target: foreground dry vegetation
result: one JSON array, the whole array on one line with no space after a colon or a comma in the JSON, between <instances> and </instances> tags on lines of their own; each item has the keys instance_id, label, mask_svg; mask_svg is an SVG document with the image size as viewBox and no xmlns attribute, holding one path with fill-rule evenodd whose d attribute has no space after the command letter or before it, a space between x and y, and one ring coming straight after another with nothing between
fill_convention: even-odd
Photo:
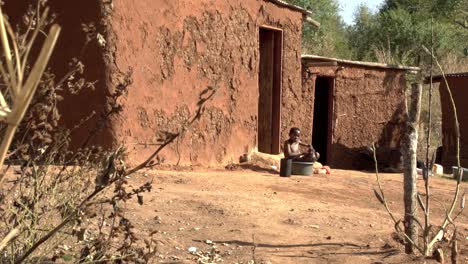
<instances>
[{"instance_id":1,"label":"foreground dry vegetation","mask_svg":"<svg viewBox=\"0 0 468 264\"><path fill-rule=\"evenodd\" d=\"M373 174L337 170L330 176L279 178L277 173L254 166L255 171L247 171L234 164L227 170L194 171L190 166L186 172L151 170L163 161L157 157L163 149L185 133L204 113L206 103L212 100L218 88L209 87L200 93L196 111L175 130L162 135L157 146L144 162L134 167L126 167L126 149L120 146L106 152L89 144L111 117L123 110L118 98L125 94L132 81L131 70L123 76L107 99L105 110L87 117L73 129L63 130L58 109L64 91L74 94L84 89L94 89L94 83L86 81L83 76L84 67L79 58L71 58L69 72L59 78L45 68L60 30L48 13L45 0L40 0L26 13L17 33L0 12L0 37L3 53L1 73L0 115L5 123L0 128L3 138L0 154L0 168L6 158L8 167L0 174L0 235L0 263L50 263L63 262L86 263L322 263L429 263L434 260L403 254L404 238L392 230L392 223L372 193L376 183ZM451 213L458 204L458 195L454 195L456 182L448 179L434 179L431 184L432 220L439 223L446 218L442 227L430 226L429 213L420 201L426 216L425 239L438 228L444 237L437 247L445 250L445 256L455 256L453 263L468 262L466 214L459 213L456 225L452 222ZM394 212L402 213L402 176L398 174L383 175L387 201ZM69 151L70 137L83 123L96 114L100 121L83 140L78 150ZM83 49L98 37L95 25L82 25L87 36ZM40 51L36 61L29 53L36 49ZM416 154L411 167L415 176ZM445 229L449 221L456 231ZM460 193L465 193L467 185L463 182ZM430 246L424 253L429 257L432 251ZM444 208L453 200L451 209ZM457 254L447 253L451 247ZM425 204L429 209L429 195ZM51 32L43 37L42 32Z\"/></svg>"},{"instance_id":2,"label":"foreground dry vegetation","mask_svg":"<svg viewBox=\"0 0 468 264\"><path fill-rule=\"evenodd\" d=\"M127 215L135 225L135 233L142 235L153 233L157 244L156 263L217 263L222 260L226 263L431 263L436 261L405 255L403 247L395 236L391 221L379 202L375 198L372 192L375 182L374 174L349 171L334 171L331 176L317 175L310 177L281 178L267 172L210 170L212 171L147 171L130 180L130 184L136 186L144 181L153 180L153 192L145 196L145 202L142 206L133 200L126 204ZM434 178L432 187L434 204L433 218L441 222L444 208L442 204L447 204L453 196L455 181L447 179ZM390 207L400 214L403 202L402 185L402 174L384 174L381 181L385 186ZM465 212L458 220L460 248L459 263L468 262L468 230L467 217ZM461 190L466 191L468 186L465 182ZM423 185L420 178L418 184Z\"/></svg>"}]
</instances>

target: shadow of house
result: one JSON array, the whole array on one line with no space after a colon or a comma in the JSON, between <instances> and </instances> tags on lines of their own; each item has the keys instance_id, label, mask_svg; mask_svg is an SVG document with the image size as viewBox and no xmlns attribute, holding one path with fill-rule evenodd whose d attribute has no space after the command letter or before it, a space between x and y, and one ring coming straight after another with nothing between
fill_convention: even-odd
<instances>
[{"instance_id":1,"label":"shadow of house","mask_svg":"<svg viewBox=\"0 0 468 264\"><path fill-rule=\"evenodd\" d=\"M217 244L226 244L246 247L263 248L273 248L277 249L276 254L280 256L292 258L315 258L324 255L346 255L365 256L380 255L385 258L394 255L399 254L400 250L395 248L375 247L374 248L367 245L359 245L355 243L343 242L312 243L296 244L280 244L258 243L236 240L230 240L226 241L212 241ZM307 250L307 255L302 254L301 256L293 255L284 255L290 252L281 252L287 249L293 249L295 248L311 248ZM201 240L193 240L196 242L205 242Z\"/></svg>"},{"instance_id":2,"label":"shadow of house","mask_svg":"<svg viewBox=\"0 0 468 264\"><path fill-rule=\"evenodd\" d=\"M440 83L439 90L441 103L442 121L442 142L441 165L443 165L445 171L451 171L453 166L457 165L456 149L457 141L455 125L455 117L448 89L450 89L456 108L459 125L460 135L460 161L462 167L468 167L468 148L462 147L468 145L468 107L466 103L466 99L468 95L468 73L455 73L451 74L447 74L446 76L448 88L443 76L436 76L432 79L434 83ZM425 82L430 83L429 78Z\"/></svg>"},{"instance_id":3,"label":"shadow of house","mask_svg":"<svg viewBox=\"0 0 468 264\"><path fill-rule=\"evenodd\" d=\"M302 133L310 136L313 145L320 153L325 153L323 162L337 168L350 169L363 169L368 170L374 168L372 155L369 158L369 149L374 142L378 145L377 154L381 169L400 168L400 144L404 127L403 115L406 84L406 74L416 72L419 68L376 63L352 61L309 55L303 55L303 85L314 95L309 99L313 109L310 113L306 122L306 130Z\"/></svg>"},{"instance_id":4,"label":"shadow of house","mask_svg":"<svg viewBox=\"0 0 468 264\"><path fill-rule=\"evenodd\" d=\"M375 154L377 162L377 167L380 172L400 172L403 170L402 157L400 146L402 136L404 132L404 125L402 117L403 117L404 106L402 102L395 111L389 122L387 122L381 131L381 134L375 144ZM368 171L375 171L375 167L374 154L371 146L360 147L353 149L346 148L345 146L338 146L346 151L354 161L353 169Z\"/></svg>"}]
</instances>

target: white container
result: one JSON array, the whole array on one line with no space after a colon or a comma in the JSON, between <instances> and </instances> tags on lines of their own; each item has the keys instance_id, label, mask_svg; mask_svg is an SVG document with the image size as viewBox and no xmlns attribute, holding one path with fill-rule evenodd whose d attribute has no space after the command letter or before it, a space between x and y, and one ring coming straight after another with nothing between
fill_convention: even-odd
<instances>
[{"instance_id":1,"label":"white container","mask_svg":"<svg viewBox=\"0 0 468 264\"><path fill-rule=\"evenodd\" d=\"M443 175L443 166L439 164L434 164L432 170L433 174L436 175Z\"/></svg>"}]
</instances>

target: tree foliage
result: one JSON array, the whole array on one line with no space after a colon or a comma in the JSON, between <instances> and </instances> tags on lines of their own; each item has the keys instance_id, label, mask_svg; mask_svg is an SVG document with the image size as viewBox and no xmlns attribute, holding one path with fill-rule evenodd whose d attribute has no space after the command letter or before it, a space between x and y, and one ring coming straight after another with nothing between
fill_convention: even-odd
<instances>
[{"instance_id":1,"label":"tree foliage","mask_svg":"<svg viewBox=\"0 0 468 264\"><path fill-rule=\"evenodd\" d=\"M385 0L378 12L373 12L365 5L359 6L355 12L353 25L345 25L339 14L339 5L337 0L287 0L291 3L299 5L313 12L313 18L321 22L321 27L317 28L305 22L303 36L304 52L319 55L370 61L378 61L387 63L404 64L423 66L427 64L430 59L424 51L423 46L430 47L434 44L435 54L439 57L454 56L459 59L465 59L468 54L468 46L466 42L468 35L468 0Z\"/></svg>"},{"instance_id":2,"label":"tree foliage","mask_svg":"<svg viewBox=\"0 0 468 264\"><path fill-rule=\"evenodd\" d=\"M375 37L374 35L378 32L375 30L375 26L377 23L377 18L366 5L360 5L357 9L354 14L354 24L351 29L352 33L348 35L351 50L353 59L364 60L372 60L373 56L373 50L368 47L372 46L372 41Z\"/></svg>"},{"instance_id":3,"label":"tree foliage","mask_svg":"<svg viewBox=\"0 0 468 264\"><path fill-rule=\"evenodd\" d=\"M348 40L346 34L346 27L339 13L339 5L337 0L287 0L291 3L305 8L309 10L313 13L313 18L321 23L320 29L308 23L304 23L303 34L303 47L305 53L334 57L342 57L349 58L351 53L349 49Z\"/></svg>"},{"instance_id":4,"label":"tree foliage","mask_svg":"<svg viewBox=\"0 0 468 264\"><path fill-rule=\"evenodd\" d=\"M386 0L378 12L372 15L366 7L360 7L356 13L354 24L348 28L348 36L352 44L353 58L359 60L374 60L389 63L399 63L423 66L429 59L422 47L429 47L434 44L435 53L440 57L452 54L462 57L468 33L454 21L464 23L462 8L466 6L467 0L421 0L417 1L405 0Z\"/></svg>"}]
</instances>

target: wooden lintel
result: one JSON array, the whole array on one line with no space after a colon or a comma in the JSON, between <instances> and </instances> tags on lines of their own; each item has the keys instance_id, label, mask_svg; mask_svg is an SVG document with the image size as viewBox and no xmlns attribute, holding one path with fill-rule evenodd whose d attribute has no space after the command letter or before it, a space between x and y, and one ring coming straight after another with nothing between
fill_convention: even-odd
<instances>
[{"instance_id":1,"label":"wooden lintel","mask_svg":"<svg viewBox=\"0 0 468 264\"><path fill-rule=\"evenodd\" d=\"M327 66L338 66L338 63L335 61L331 61L333 62L320 62L306 63L306 66L312 67Z\"/></svg>"},{"instance_id":2,"label":"wooden lintel","mask_svg":"<svg viewBox=\"0 0 468 264\"><path fill-rule=\"evenodd\" d=\"M260 28L272 30L279 31L283 32L281 31L284 31L280 28L267 25L261 25Z\"/></svg>"}]
</instances>

